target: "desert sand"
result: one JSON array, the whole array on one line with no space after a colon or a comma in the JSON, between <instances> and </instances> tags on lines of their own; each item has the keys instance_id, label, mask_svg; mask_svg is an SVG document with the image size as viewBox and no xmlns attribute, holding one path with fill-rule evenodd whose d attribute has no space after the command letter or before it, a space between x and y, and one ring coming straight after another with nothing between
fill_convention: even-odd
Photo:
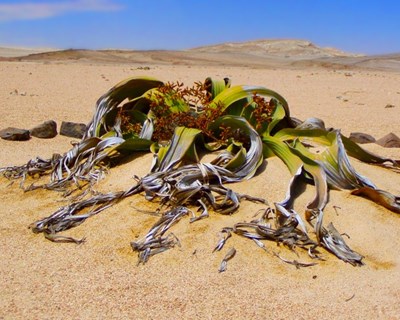
<instances>
[{"instance_id":1,"label":"desert sand","mask_svg":"<svg viewBox=\"0 0 400 320\"><path fill-rule=\"evenodd\" d=\"M244 201L235 215L225 216L212 213L209 218L190 224L187 217L171 229L182 245L151 258L147 264L137 266L137 254L131 251L130 242L143 236L158 218L135 209L155 210L157 205L148 203L140 196L130 197L64 234L88 240L82 245L53 243L27 229L31 223L50 214L65 203L58 193L40 190L24 193L17 184L1 178L0 183L0 319L295 319L400 319L400 216L365 199L354 196L345 191L330 191L330 200L325 210L325 223L332 221L340 231L349 235L348 245L365 257L363 267L352 267L323 250L326 261L320 261L316 266L298 269L280 260L271 253L276 251L286 258L309 262L308 256L300 252L298 257L283 247L268 242L266 253L250 241L236 236L232 237L221 252L212 253L222 228L240 221L248 221L264 206ZM233 84L263 85L280 93L289 101L292 116L302 119L317 117L323 119L327 127L340 128L345 135L358 131L373 135L377 139L391 132L400 135L400 72L391 70L387 71L348 66L336 70L334 66L306 64L281 68L248 61L246 66L238 64L176 63L166 54L164 61L132 62L128 63L92 61L88 59L0 61L0 129L10 126L28 129L46 120L85 122L90 120L97 98L117 82L131 76L148 75L167 81L181 81L188 85L208 77L231 78ZM289 172L279 159L273 157L253 179L231 186L236 191L266 198L271 204L284 198L290 177ZM62 153L68 151L73 139L58 135L55 139L46 140L34 138L25 142L0 141L0 167L21 164L36 156L49 157L55 152ZM97 188L101 191L123 190L134 184L133 175L143 176L149 170L151 154L140 154L135 160L113 168ZM400 174L353 160L354 167L381 188L400 195ZM391 158L400 159L400 149L381 147L375 144L366 144L366 149ZM217 272L221 261L230 247L236 247L237 253L224 273ZM306 204L313 196L313 187L309 186L296 202L295 207L302 214ZM395 108L384 108L391 103Z\"/></svg>"}]
</instances>

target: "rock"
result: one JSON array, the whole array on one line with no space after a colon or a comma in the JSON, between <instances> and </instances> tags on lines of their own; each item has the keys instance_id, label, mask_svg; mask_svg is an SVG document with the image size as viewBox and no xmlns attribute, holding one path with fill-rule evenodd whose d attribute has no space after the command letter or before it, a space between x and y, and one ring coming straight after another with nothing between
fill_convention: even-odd
<instances>
[{"instance_id":1,"label":"rock","mask_svg":"<svg viewBox=\"0 0 400 320\"><path fill-rule=\"evenodd\" d=\"M371 143L376 142L376 139L372 136L368 134L359 132L354 132L350 133L349 139L353 141L354 142L361 144Z\"/></svg>"},{"instance_id":2,"label":"rock","mask_svg":"<svg viewBox=\"0 0 400 320\"><path fill-rule=\"evenodd\" d=\"M29 140L30 138L30 134L29 130L24 129L20 129L11 127L9 127L2 130L0 130L0 136L2 139L16 141L22 141Z\"/></svg>"},{"instance_id":3,"label":"rock","mask_svg":"<svg viewBox=\"0 0 400 320\"><path fill-rule=\"evenodd\" d=\"M77 138L81 139L83 136L86 130L86 125L82 123L65 122L63 121L61 125L60 131L60 135L69 136L67 137Z\"/></svg>"},{"instance_id":4,"label":"rock","mask_svg":"<svg viewBox=\"0 0 400 320\"><path fill-rule=\"evenodd\" d=\"M396 106L392 104L388 104L384 107L387 108L393 108Z\"/></svg>"},{"instance_id":5,"label":"rock","mask_svg":"<svg viewBox=\"0 0 400 320\"><path fill-rule=\"evenodd\" d=\"M19 92L18 89L14 89L14 91L10 92L10 95L16 95L25 96L28 94L24 91L25 92Z\"/></svg>"},{"instance_id":6,"label":"rock","mask_svg":"<svg viewBox=\"0 0 400 320\"><path fill-rule=\"evenodd\" d=\"M39 138L54 138L57 134L57 125L55 121L51 120L47 121L46 121L41 124L37 126L36 126L30 130L31 136L33 136Z\"/></svg>"},{"instance_id":7,"label":"rock","mask_svg":"<svg viewBox=\"0 0 400 320\"><path fill-rule=\"evenodd\" d=\"M377 144L387 148L400 148L400 138L396 135L394 133L390 133L381 138L376 141Z\"/></svg>"}]
</instances>

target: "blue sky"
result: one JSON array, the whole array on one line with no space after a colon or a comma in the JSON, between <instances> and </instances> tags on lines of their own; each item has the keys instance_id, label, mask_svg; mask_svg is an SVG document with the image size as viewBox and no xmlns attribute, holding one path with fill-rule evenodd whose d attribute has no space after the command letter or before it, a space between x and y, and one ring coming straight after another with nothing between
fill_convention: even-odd
<instances>
[{"instance_id":1,"label":"blue sky","mask_svg":"<svg viewBox=\"0 0 400 320\"><path fill-rule=\"evenodd\" d=\"M372 54L400 52L400 1L394 0L254 0L241 1L229 0L141 0L37 0L0 0L0 45L7 46L102 49L107 48L136 49L184 49L200 46L225 42L237 42L261 39L301 39L308 40L320 46L334 47L348 52Z\"/></svg>"}]
</instances>

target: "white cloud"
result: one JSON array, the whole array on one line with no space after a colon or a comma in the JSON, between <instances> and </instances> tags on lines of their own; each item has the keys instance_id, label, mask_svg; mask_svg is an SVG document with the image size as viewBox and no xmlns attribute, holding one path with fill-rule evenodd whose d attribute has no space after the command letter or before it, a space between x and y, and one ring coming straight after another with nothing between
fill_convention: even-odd
<instances>
[{"instance_id":1,"label":"white cloud","mask_svg":"<svg viewBox=\"0 0 400 320\"><path fill-rule=\"evenodd\" d=\"M60 15L70 12L97 11L113 11L122 9L123 7L109 0L69 0L71 1L37 2L26 2L18 3L0 4L0 21L25 20L43 19Z\"/></svg>"}]
</instances>

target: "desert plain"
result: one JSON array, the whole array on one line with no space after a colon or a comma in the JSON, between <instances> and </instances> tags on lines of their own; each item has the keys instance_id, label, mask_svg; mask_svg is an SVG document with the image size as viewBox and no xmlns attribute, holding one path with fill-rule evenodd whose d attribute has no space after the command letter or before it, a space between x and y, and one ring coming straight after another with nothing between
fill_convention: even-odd
<instances>
[{"instance_id":1,"label":"desert plain","mask_svg":"<svg viewBox=\"0 0 400 320\"><path fill-rule=\"evenodd\" d=\"M249 240L236 236L232 237L221 252L212 252L219 239L221 229L241 221L250 221L263 205L243 201L239 210L229 217L211 212L210 217L191 224L185 218L171 229L182 245L153 257L144 265L137 265L137 254L132 251L130 242L142 237L159 218L142 211L156 210L157 204L148 203L141 195L128 198L64 234L79 238L86 237L86 242L80 245L52 243L28 228L31 223L50 214L66 203L59 193L43 190L25 192L17 185L1 177L0 182L0 319L342 319L400 319L400 216L366 199L354 196L346 191L330 191L330 199L325 211L325 222L333 222L337 229L349 236L347 242L351 248L364 256L364 266L354 267L323 251L324 260L314 266L299 269L278 259L273 251L288 259L310 262L308 256L299 250L299 257L287 249L274 243L266 243L267 251L262 250ZM315 117L323 119L327 127L340 128L344 136L354 132L368 133L378 139L391 132L400 136L400 73L398 57L366 59L350 57L341 65L341 58L303 59L293 57L262 59L259 54L253 58L243 53L217 53L143 52L127 60L124 52L103 58L102 53L86 51L80 57L76 51L66 51L55 58L48 54L15 59L5 58L0 61L0 129L8 127L30 128L46 120L82 122L89 123L97 99L116 83L128 77L146 75L165 81L180 81L188 86L207 77L220 78L229 77L233 84L261 85L279 92L288 101L292 116L301 119ZM271 205L283 199L291 176L282 162L275 157L267 160L253 179L230 186L236 191L267 199ZM52 139L33 138L23 142L0 140L0 167L23 164L37 156L48 158L54 153L63 153L69 150L73 139L59 135ZM135 183L134 175L143 176L149 171L151 154L139 154L134 160L111 169L97 187L100 192L125 190ZM353 166L382 189L400 196L400 174L353 160ZM373 143L362 145L366 150L394 159L400 159L400 148L385 148ZM313 196L313 187L309 186L294 204L300 214ZM227 250L232 247L238 251L225 272L219 273L218 268Z\"/></svg>"}]
</instances>

